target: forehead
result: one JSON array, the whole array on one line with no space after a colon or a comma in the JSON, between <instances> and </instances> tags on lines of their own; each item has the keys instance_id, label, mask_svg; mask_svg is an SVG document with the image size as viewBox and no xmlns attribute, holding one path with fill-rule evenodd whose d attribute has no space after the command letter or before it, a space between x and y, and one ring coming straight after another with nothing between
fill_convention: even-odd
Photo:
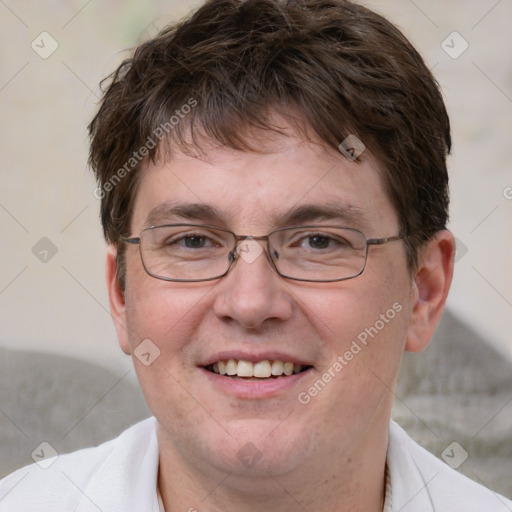
<instances>
[{"instance_id":1,"label":"forehead","mask_svg":"<svg viewBox=\"0 0 512 512\"><path fill-rule=\"evenodd\" d=\"M143 168L132 219L132 231L137 232L148 226L176 222L193 222L213 224L253 234L291 225L325 221L334 224L357 228L374 237L378 231L396 229L397 219L382 183L382 173L377 162L368 151L360 162L349 161L344 155L316 142L307 141L300 137L267 132L259 135L258 145L262 148L257 152L245 152L223 147L203 147L201 155L193 156L176 151L154 163L147 162Z\"/></svg>"}]
</instances>

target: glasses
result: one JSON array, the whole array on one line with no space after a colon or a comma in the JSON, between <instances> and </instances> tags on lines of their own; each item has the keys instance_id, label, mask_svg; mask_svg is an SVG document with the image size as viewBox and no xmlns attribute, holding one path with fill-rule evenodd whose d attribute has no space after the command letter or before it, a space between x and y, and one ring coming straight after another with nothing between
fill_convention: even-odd
<instances>
[{"instance_id":1,"label":"glasses","mask_svg":"<svg viewBox=\"0 0 512 512\"><path fill-rule=\"evenodd\" d=\"M149 227L143 230L139 237L123 239L126 244L138 244L143 267L148 274L156 278L167 281L192 282L215 280L225 276L239 257L251 264L264 250L257 240L266 241L267 247L266 256L278 274L287 279L312 282L330 282L346 280L359 276L365 269L369 245L379 245L402 239L402 236L367 239L363 233L353 228L314 225L282 228L274 231L265 236L253 236L238 235L226 229L215 226L188 224L174 224Z\"/></svg>"}]
</instances>

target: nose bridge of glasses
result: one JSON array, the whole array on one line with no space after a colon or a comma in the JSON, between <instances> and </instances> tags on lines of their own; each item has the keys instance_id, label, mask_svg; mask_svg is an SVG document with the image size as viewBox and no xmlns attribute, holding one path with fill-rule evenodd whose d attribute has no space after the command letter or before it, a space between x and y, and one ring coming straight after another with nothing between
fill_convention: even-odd
<instances>
[{"instance_id":1,"label":"nose bridge of glasses","mask_svg":"<svg viewBox=\"0 0 512 512\"><path fill-rule=\"evenodd\" d=\"M268 241L269 235L254 236L252 235L238 235L234 234L237 246L240 242L242 242L247 239L258 240L263 240Z\"/></svg>"},{"instance_id":2,"label":"nose bridge of glasses","mask_svg":"<svg viewBox=\"0 0 512 512\"><path fill-rule=\"evenodd\" d=\"M230 253L230 258L232 262L239 258L243 259L247 263L252 263L265 252L268 260L270 256L268 253L268 235L259 236L243 235L235 235L235 246ZM259 241L266 241L267 246L266 250Z\"/></svg>"}]
</instances>

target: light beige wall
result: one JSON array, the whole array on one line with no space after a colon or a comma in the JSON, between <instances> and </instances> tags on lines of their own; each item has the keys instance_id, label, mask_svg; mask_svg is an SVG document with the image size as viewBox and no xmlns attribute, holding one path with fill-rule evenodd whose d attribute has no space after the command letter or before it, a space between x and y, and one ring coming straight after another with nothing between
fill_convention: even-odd
<instances>
[{"instance_id":1,"label":"light beige wall","mask_svg":"<svg viewBox=\"0 0 512 512\"><path fill-rule=\"evenodd\" d=\"M0 3L0 134L1 146L0 227L2 238L0 256L0 343L6 346L72 355L93 361L120 372L131 364L117 347L103 278L105 249L98 218L99 201L92 195L95 185L86 167L87 151L86 126L95 109L99 81L127 55L122 51L157 31L168 21L184 15L200 2L123 0L5 1ZM512 4L507 1L471 0L419 0L371 1L365 3L392 18L417 45L441 83L452 118L455 148L450 161L452 185L452 230L468 250L456 264L456 274L449 307L503 351L511 356L512 280L511 264L512 222L511 124L512 114L512 63L509 50L512 46ZM442 49L441 42L455 30L470 44L467 50L455 60ZM31 251L43 236L51 240L58 252L44 264ZM44 57L54 44L48 36L38 36L45 30L59 45L56 51L44 60L31 47L31 42ZM453 54L461 45L453 36L446 42Z\"/></svg>"}]
</instances>

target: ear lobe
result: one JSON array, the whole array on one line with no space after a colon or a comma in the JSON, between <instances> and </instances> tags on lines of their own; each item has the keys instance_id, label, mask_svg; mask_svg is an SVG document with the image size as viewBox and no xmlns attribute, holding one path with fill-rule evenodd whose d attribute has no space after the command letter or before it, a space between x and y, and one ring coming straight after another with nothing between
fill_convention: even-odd
<instances>
[{"instance_id":1,"label":"ear lobe","mask_svg":"<svg viewBox=\"0 0 512 512\"><path fill-rule=\"evenodd\" d=\"M452 280L455 252L455 243L453 235L447 229L436 233L420 253L419 266L414 281L414 303L411 311L405 348L409 351L416 352L423 350L430 342L443 311Z\"/></svg>"},{"instance_id":2,"label":"ear lobe","mask_svg":"<svg viewBox=\"0 0 512 512\"><path fill-rule=\"evenodd\" d=\"M112 245L108 248L106 260L106 279L109 297L110 309L111 313L117 333L119 343L123 352L129 355L131 351L127 335L126 310L124 292L120 286L117 274L117 249Z\"/></svg>"}]
</instances>

